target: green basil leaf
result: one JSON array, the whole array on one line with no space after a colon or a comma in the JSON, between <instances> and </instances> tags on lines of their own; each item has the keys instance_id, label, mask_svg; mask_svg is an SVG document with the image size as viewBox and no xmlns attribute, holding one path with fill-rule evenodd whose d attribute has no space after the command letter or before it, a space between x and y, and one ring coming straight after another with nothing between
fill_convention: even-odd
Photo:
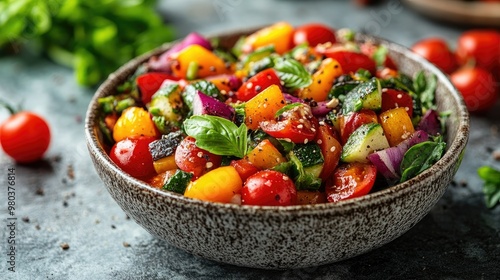
<instances>
[{"instance_id":1,"label":"green basil leaf","mask_svg":"<svg viewBox=\"0 0 500 280\"><path fill-rule=\"evenodd\" d=\"M196 140L196 144L198 147L217 155L234 156L242 158L247 154L247 128L245 124L241 124L239 127L231 121L220 117L205 115L200 116L192 116L184 122L184 129L187 135L194 137Z\"/></svg>"},{"instance_id":2,"label":"green basil leaf","mask_svg":"<svg viewBox=\"0 0 500 280\"><path fill-rule=\"evenodd\" d=\"M485 196L485 201L488 208L492 208L500 204L500 170L497 170L489 166L481 166L477 171L479 176L484 182L483 188L483 192Z\"/></svg>"},{"instance_id":3,"label":"green basil leaf","mask_svg":"<svg viewBox=\"0 0 500 280\"><path fill-rule=\"evenodd\" d=\"M485 181L494 183L495 184L500 184L500 171L488 166L483 166L478 169L478 173L479 177Z\"/></svg>"},{"instance_id":4,"label":"green basil leaf","mask_svg":"<svg viewBox=\"0 0 500 280\"><path fill-rule=\"evenodd\" d=\"M444 152L446 147L446 143L441 140L437 142L429 141L424 142L417 144L413 146L406 152L404 156L400 167L402 172L401 182L406 181L416 176L430 167L439 160Z\"/></svg>"},{"instance_id":5,"label":"green basil leaf","mask_svg":"<svg viewBox=\"0 0 500 280\"><path fill-rule=\"evenodd\" d=\"M373 54L372 57L374 61L375 61L377 66L381 66L384 65L385 62L387 57L388 51L387 47L380 45Z\"/></svg>"},{"instance_id":6,"label":"green basil leaf","mask_svg":"<svg viewBox=\"0 0 500 280\"><path fill-rule=\"evenodd\" d=\"M437 79L436 75L433 74L427 78L426 86L424 90L420 92L420 100L423 108L428 109L434 109L435 107L435 103L434 101L435 97L435 93L437 86Z\"/></svg>"},{"instance_id":7,"label":"green basil leaf","mask_svg":"<svg viewBox=\"0 0 500 280\"><path fill-rule=\"evenodd\" d=\"M425 75L423 72L424 71L420 71L416 74L413 85L414 88L416 93L419 94L423 92L426 88L427 87L427 83Z\"/></svg>"},{"instance_id":8,"label":"green basil leaf","mask_svg":"<svg viewBox=\"0 0 500 280\"><path fill-rule=\"evenodd\" d=\"M492 208L496 206L496 205L500 203L500 185L488 182L484 184L483 189L483 193L485 194L485 198L486 204L488 208Z\"/></svg>"},{"instance_id":9,"label":"green basil leaf","mask_svg":"<svg viewBox=\"0 0 500 280\"><path fill-rule=\"evenodd\" d=\"M293 90L309 86L312 82L312 76L301 63L294 59L288 58L276 58L274 62L274 69L276 70L279 77L284 83L284 87Z\"/></svg>"}]
</instances>

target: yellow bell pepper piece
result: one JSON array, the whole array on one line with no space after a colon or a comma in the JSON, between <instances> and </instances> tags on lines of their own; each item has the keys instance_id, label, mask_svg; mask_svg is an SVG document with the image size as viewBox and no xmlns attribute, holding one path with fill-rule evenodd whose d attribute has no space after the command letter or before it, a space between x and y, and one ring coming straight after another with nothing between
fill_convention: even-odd
<instances>
[{"instance_id":1,"label":"yellow bell pepper piece","mask_svg":"<svg viewBox=\"0 0 500 280\"><path fill-rule=\"evenodd\" d=\"M159 133L149 114L145 109L138 107L129 107L123 111L121 116L119 117L114 126L113 135L114 140L117 142L124 139L128 137L139 136L145 136L158 137Z\"/></svg>"},{"instance_id":2,"label":"yellow bell pepper piece","mask_svg":"<svg viewBox=\"0 0 500 280\"><path fill-rule=\"evenodd\" d=\"M240 193L243 183L235 168L231 166L225 166L214 169L203 175L195 181L190 183L186 189L184 196L201 200L213 202L229 203L234 195Z\"/></svg>"},{"instance_id":3,"label":"yellow bell pepper piece","mask_svg":"<svg viewBox=\"0 0 500 280\"><path fill-rule=\"evenodd\" d=\"M384 112L380 114L379 119L387 139L391 147L397 145L410 136L415 131L411 120L405 108L399 107L400 108L391 109Z\"/></svg>"},{"instance_id":4,"label":"yellow bell pepper piece","mask_svg":"<svg viewBox=\"0 0 500 280\"><path fill-rule=\"evenodd\" d=\"M251 52L256 49L264 46L273 45L275 49L278 54L282 54L290 50L292 46L292 42L294 30L293 26L286 22L278 22L268 27L261 29L247 37L243 45L243 51L247 52Z\"/></svg>"}]
</instances>

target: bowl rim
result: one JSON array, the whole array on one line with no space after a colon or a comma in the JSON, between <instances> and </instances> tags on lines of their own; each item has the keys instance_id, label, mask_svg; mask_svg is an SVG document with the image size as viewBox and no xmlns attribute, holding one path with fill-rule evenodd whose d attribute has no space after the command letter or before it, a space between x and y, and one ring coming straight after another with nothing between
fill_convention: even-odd
<instances>
[{"instance_id":1,"label":"bowl rim","mask_svg":"<svg viewBox=\"0 0 500 280\"><path fill-rule=\"evenodd\" d=\"M385 39L370 35L358 33L355 41L370 40L382 45L388 46L392 49L421 64L423 70L436 75L438 81L452 93L452 101L458 105L457 120L459 122L456 137L451 142L442 158L428 169L408 181L359 197L340 201L336 203L325 203L309 205L277 206L266 206L240 205L227 203L211 202L188 198L176 193L157 189L140 180L133 177L123 171L113 162L103 149L95 132L97 114L92 113L98 109L97 99L110 94L109 89L116 88L120 81L132 74L140 65L152 56L160 54L172 47L178 40L165 44L131 60L112 73L97 89L88 106L85 121L85 135L88 149L91 154L111 171L141 190L166 200L172 204L181 205L190 205L195 207L223 209L251 213L262 212L269 215L281 213L301 214L312 213L319 211L325 211L337 213L342 213L371 205L380 204L404 196L412 191L413 186L425 181L437 170L450 168L453 162L460 161L468 141L469 133L469 114L464 101L457 89L452 84L447 75L427 60L401 45ZM216 33L206 37L215 38L249 33L257 28L249 28ZM425 187L422 183L419 187Z\"/></svg>"}]
</instances>

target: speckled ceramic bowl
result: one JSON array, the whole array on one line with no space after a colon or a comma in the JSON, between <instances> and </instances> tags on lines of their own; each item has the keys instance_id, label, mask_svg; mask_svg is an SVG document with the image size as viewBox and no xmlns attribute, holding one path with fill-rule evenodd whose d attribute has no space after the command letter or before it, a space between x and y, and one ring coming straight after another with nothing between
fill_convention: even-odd
<instances>
[{"instance_id":1,"label":"speckled ceramic bowl","mask_svg":"<svg viewBox=\"0 0 500 280\"><path fill-rule=\"evenodd\" d=\"M459 167L469 134L469 116L460 95L444 74L431 64L399 45L384 40L359 35L359 40L371 39L388 47L390 54L404 73L411 75L420 70L438 75L438 85L436 97L439 111L451 111L451 115L447 122L447 151L443 158L431 168L409 181L363 197L344 201L334 204L324 204L304 206L274 207L243 206L205 202L186 198L180 195L155 189L121 171L109 158L103 148L98 133L96 114L98 108L97 99L111 94L142 63L152 55L156 55L168 49L168 44L148 54L132 60L110 76L99 88L89 106L86 119L86 140L95 167L110 194L128 215L153 235L165 240L175 246L198 256L217 261L235 265L270 269L298 268L335 262L361 254L386 244L406 232L423 218L441 197ZM230 46L245 32L236 32L219 36L223 45Z\"/></svg>"}]
</instances>

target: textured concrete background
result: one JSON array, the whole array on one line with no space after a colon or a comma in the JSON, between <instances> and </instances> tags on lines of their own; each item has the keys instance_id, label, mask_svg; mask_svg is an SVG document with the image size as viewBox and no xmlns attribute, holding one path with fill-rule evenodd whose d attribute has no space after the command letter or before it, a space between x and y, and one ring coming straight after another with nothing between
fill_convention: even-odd
<instances>
[{"instance_id":1,"label":"textured concrete background","mask_svg":"<svg viewBox=\"0 0 500 280\"><path fill-rule=\"evenodd\" d=\"M476 168L487 163L500 168L500 162L494 162L490 151L500 149L500 103L488 115L472 117L470 141L462 165L452 185L428 216L402 237L383 247L361 256L335 264L298 270L270 271L243 268L216 263L195 257L152 237L143 229L127 217L105 190L92 165L85 146L82 120L94 90L77 87L71 71L46 60L25 56L0 58L0 98L13 102L23 101L24 106L46 117L51 125L53 140L45 161L32 166L16 165L4 155L0 154L0 221L0 279L269 279L430 279L498 279L500 275L500 207L489 211L484 205L480 179L476 175ZM408 46L422 38L435 35L449 40L452 45L463 29L429 21L409 10L398 1L388 1L374 8L361 9L354 6L348 1L267 1L218 0L214 1L170 0L161 2L159 7L164 15L175 27L180 37L193 30L206 34L242 27L258 26L284 19L296 25L313 21L322 22L335 27L349 27L359 30L364 30ZM7 168L16 167L17 238L18 246L15 274L7 271L6 240ZM60 246L64 242L69 244L69 250L62 250ZM0 120L6 119L6 113L1 111Z\"/></svg>"}]
</instances>

